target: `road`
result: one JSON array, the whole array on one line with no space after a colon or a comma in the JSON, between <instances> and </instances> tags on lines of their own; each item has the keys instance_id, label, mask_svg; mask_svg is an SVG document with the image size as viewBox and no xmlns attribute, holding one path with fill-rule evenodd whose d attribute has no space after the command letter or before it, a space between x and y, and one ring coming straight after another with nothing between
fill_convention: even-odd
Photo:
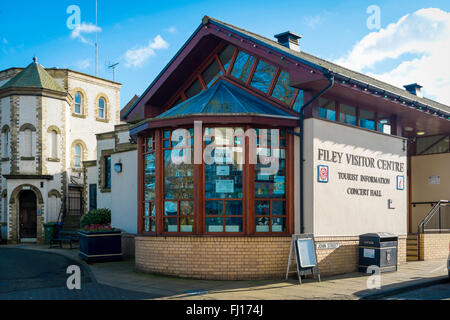
<instances>
[{"instance_id":1,"label":"road","mask_svg":"<svg viewBox=\"0 0 450 320\"><path fill-rule=\"evenodd\" d=\"M384 300L450 300L450 281L449 283L433 286L428 287L403 293L396 295L384 298Z\"/></svg>"},{"instance_id":2,"label":"road","mask_svg":"<svg viewBox=\"0 0 450 320\"><path fill-rule=\"evenodd\" d=\"M125 290L104 285L97 283L89 271L88 267L61 255L47 252L12 248L0 248L0 300L126 300L149 299L157 297L150 294ZM70 275L66 273L67 269L69 265L79 265L81 269L81 290L69 290L66 285L67 279Z\"/></svg>"}]
</instances>

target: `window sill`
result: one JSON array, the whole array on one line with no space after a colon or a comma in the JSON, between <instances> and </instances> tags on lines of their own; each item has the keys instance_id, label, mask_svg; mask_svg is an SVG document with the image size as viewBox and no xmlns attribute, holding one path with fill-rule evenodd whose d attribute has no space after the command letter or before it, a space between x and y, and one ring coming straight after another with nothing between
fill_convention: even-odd
<instances>
[{"instance_id":1,"label":"window sill","mask_svg":"<svg viewBox=\"0 0 450 320\"><path fill-rule=\"evenodd\" d=\"M52 162L60 162L61 160L57 158L47 158L47 161Z\"/></svg>"},{"instance_id":2,"label":"window sill","mask_svg":"<svg viewBox=\"0 0 450 320\"><path fill-rule=\"evenodd\" d=\"M74 113L72 113L72 117L84 119L86 119L86 115Z\"/></svg>"},{"instance_id":3,"label":"window sill","mask_svg":"<svg viewBox=\"0 0 450 320\"><path fill-rule=\"evenodd\" d=\"M109 119L104 119L97 117L96 116L96 121L106 123L110 122L109 121Z\"/></svg>"},{"instance_id":4,"label":"window sill","mask_svg":"<svg viewBox=\"0 0 450 320\"><path fill-rule=\"evenodd\" d=\"M35 161L36 160L35 157L21 157L20 159L23 161Z\"/></svg>"},{"instance_id":5,"label":"window sill","mask_svg":"<svg viewBox=\"0 0 450 320\"><path fill-rule=\"evenodd\" d=\"M74 172L77 172L82 173L83 171L83 169L81 168L72 168L73 173Z\"/></svg>"}]
</instances>

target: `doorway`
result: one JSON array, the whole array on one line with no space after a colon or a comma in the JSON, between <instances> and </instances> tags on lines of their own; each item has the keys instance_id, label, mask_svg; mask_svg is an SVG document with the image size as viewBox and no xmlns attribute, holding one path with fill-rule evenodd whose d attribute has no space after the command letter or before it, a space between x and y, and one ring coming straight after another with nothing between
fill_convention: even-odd
<instances>
[{"instance_id":1,"label":"doorway","mask_svg":"<svg viewBox=\"0 0 450 320\"><path fill-rule=\"evenodd\" d=\"M19 231L20 239L37 239L37 205L36 196L34 192L30 190L22 191L19 196Z\"/></svg>"}]
</instances>

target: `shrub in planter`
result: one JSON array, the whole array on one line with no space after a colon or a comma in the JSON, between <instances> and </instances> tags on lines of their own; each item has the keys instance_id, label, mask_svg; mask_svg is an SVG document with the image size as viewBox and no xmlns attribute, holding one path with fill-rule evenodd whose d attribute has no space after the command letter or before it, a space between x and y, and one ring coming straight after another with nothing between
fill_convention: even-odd
<instances>
[{"instance_id":1,"label":"shrub in planter","mask_svg":"<svg viewBox=\"0 0 450 320\"><path fill-rule=\"evenodd\" d=\"M78 233L80 237L79 244L79 256L88 262L114 261L121 260L123 256L121 248L121 230L110 226L111 218L111 213L109 209L96 209L98 210L93 210L86 214L81 221L81 228Z\"/></svg>"},{"instance_id":2,"label":"shrub in planter","mask_svg":"<svg viewBox=\"0 0 450 320\"><path fill-rule=\"evenodd\" d=\"M97 209L93 210L90 210L87 214L83 216L80 222L80 227L82 228L87 225L89 226L92 225L110 225L111 223L111 211L108 209Z\"/></svg>"}]
</instances>

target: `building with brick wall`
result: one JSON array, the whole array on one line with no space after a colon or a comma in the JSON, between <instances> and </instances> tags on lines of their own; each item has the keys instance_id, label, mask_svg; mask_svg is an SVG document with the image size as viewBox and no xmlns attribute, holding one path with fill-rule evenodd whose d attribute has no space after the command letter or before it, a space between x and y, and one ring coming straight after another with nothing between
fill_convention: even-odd
<instances>
[{"instance_id":1,"label":"building with brick wall","mask_svg":"<svg viewBox=\"0 0 450 320\"><path fill-rule=\"evenodd\" d=\"M10 243L43 241L43 223L63 221L66 228L78 228L80 217L85 211L85 200L83 174L83 161L97 159L97 142L95 134L114 130L114 126L120 122L120 84L71 70L54 68L44 68L35 60L25 68L11 68L0 72L0 151L1 155L0 170L0 192L2 196L0 220L2 237Z\"/></svg>"},{"instance_id":2,"label":"building with brick wall","mask_svg":"<svg viewBox=\"0 0 450 320\"><path fill-rule=\"evenodd\" d=\"M448 183L450 119L450 107L421 96L419 84L409 85L401 89L305 53L298 42L301 37L291 32L276 35L275 41L209 17L204 17L199 27L136 102L123 113L122 119L130 124L130 136L137 141L137 232L135 247L137 269L149 272L204 279L246 279L283 278L287 267L291 237L296 234L314 234L320 273L327 275L358 271L359 236L366 233L387 232L398 236L397 262L401 263L418 256L421 248L448 253L448 227L443 219L437 235L416 236L418 224L433 216L437 200L450 198ZM413 199L428 203L428 210L412 210L419 205ZM426 155L429 162L425 166L418 158ZM433 189L426 198L424 191L431 183ZM428 257L439 257L436 252Z\"/></svg>"}]
</instances>

